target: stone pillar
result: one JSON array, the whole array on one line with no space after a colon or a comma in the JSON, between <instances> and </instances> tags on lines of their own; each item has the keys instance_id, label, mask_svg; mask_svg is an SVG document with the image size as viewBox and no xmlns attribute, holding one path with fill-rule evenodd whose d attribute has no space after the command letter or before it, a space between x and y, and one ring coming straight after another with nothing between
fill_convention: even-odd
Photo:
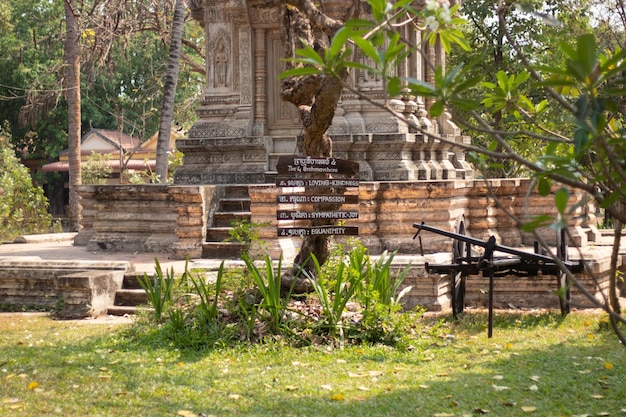
<instances>
[{"instance_id":1,"label":"stone pillar","mask_svg":"<svg viewBox=\"0 0 626 417\"><path fill-rule=\"evenodd\" d=\"M267 121L266 106L266 86L265 82L267 75L265 63L265 29L261 28L254 28L254 57L255 65L254 70L255 86L255 109L253 129L253 134L259 136L264 134Z\"/></svg>"}]
</instances>

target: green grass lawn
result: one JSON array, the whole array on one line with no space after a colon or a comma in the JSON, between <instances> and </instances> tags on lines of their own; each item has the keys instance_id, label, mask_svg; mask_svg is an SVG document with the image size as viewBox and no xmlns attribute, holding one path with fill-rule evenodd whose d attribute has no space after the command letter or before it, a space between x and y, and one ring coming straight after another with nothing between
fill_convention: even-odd
<instances>
[{"instance_id":1,"label":"green grass lawn","mask_svg":"<svg viewBox=\"0 0 626 417\"><path fill-rule=\"evenodd\" d=\"M176 349L152 335L155 331L142 326L99 324L59 321L40 316L0 315L0 416L195 416L201 413L216 416L457 416L487 414L495 416L569 416L626 415L626 351L606 327L600 316L589 313L574 313L563 319L558 314L526 315L499 312L496 317L493 339L488 339L486 333L486 315L481 313L466 314L460 323L423 319L423 333L412 350L405 352L382 346L351 346L343 349L321 346L298 348L286 346L279 340L253 345L244 344L199 352Z\"/></svg>"}]
</instances>

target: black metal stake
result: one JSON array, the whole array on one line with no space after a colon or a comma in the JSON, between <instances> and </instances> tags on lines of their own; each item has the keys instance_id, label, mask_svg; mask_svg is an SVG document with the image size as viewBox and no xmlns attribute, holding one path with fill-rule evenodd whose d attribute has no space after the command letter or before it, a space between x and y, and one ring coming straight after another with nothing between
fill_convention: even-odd
<instances>
[{"instance_id":1,"label":"black metal stake","mask_svg":"<svg viewBox=\"0 0 626 417\"><path fill-rule=\"evenodd\" d=\"M494 284L494 270L493 266L489 266L489 301L488 324L488 338L491 338L493 334L493 316Z\"/></svg>"}]
</instances>

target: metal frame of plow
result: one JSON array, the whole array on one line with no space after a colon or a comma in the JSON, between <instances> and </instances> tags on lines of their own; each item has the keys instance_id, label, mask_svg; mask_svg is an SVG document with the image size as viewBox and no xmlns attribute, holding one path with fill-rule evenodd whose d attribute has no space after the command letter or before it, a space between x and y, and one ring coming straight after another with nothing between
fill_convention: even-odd
<instances>
[{"instance_id":1,"label":"metal frame of plow","mask_svg":"<svg viewBox=\"0 0 626 417\"><path fill-rule=\"evenodd\" d=\"M453 239L452 252L452 263L432 265L426 262L424 267L428 273L450 274L452 299L452 309L454 317L458 319L459 314L463 312L464 307L465 281L467 276L481 274L489 279L489 299L488 338L493 336L493 320L494 284L495 278L510 275L522 277L536 276L540 274L556 276L561 312L564 316L570 312L570 285L566 274L552 257L544 255L538 253L539 247L535 242L535 253L527 252L495 243L496 239L493 235L486 241L470 237L465 234L465 225L463 220L457 224L456 233L434 227L428 226L423 222L412 224L417 231L412 239L419 238L420 252L423 257L423 251L420 233L424 230ZM568 261L567 256L566 230L562 229L558 235L557 250L557 257L570 273L578 273L584 271L584 263L580 261ZM484 248L483 254L479 256L472 256L472 245ZM497 251L509 256L493 256Z\"/></svg>"}]
</instances>

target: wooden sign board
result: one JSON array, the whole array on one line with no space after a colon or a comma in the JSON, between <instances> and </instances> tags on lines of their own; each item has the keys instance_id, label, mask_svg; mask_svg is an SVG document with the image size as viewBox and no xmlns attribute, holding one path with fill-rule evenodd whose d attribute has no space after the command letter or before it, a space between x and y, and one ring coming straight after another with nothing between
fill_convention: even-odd
<instances>
[{"instance_id":1,"label":"wooden sign board","mask_svg":"<svg viewBox=\"0 0 626 417\"><path fill-rule=\"evenodd\" d=\"M277 220L281 221L292 220L290 221L301 220L326 219L334 219L343 220L358 219L359 211L328 211L310 212L306 212L295 210L277 210Z\"/></svg>"},{"instance_id":2,"label":"wooden sign board","mask_svg":"<svg viewBox=\"0 0 626 417\"><path fill-rule=\"evenodd\" d=\"M336 226L323 226L321 227L278 228L277 229L277 233L279 237L305 236L328 235L348 235L353 236L358 235L358 227Z\"/></svg>"},{"instance_id":3,"label":"wooden sign board","mask_svg":"<svg viewBox=\"0 0 626 417\"><path fill-rule=\"evenodd\" d=\"M278 174L283 175L290 175L312 173L317 173L336 174L352 176L359 172L359 163L354 161L327 157L325 158L317 158L306 156L299 156L295 155L285 156L279 156L276 167Z\"/></svg>"},{"instance_id":4,"label":"wooden sign board","mask_svg":"<svg viewBox=\"0 0 626 417\"><path fill-rule=\"evenodd\" d=\"M296 194L291 195L287 194L277 195L277 204L310 204L314 203L327 204L358 204L358 195L344 195L338 194L318 195Z\"/></svg>"},{"instance_id":5,"label":"wooden sign board","mask_svg":"<svg viewBox=\"0 0 626 417\"><path fill-rule=\"evenodd\" d=\"M359 187L359 180L355 179L298 179L287 178L283 179L276 179L276 187L323 187L327 188L336 187Z\"/></svg>"}]
</instances>

